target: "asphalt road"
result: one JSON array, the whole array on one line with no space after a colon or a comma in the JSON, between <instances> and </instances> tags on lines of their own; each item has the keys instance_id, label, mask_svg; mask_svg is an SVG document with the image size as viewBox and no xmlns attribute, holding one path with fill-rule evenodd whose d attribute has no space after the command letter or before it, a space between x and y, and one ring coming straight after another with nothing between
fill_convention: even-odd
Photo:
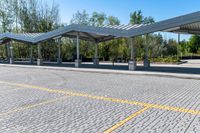
<instances>
[{"instance_id":1,"label":"asphalt road","mask_svg":"<svg viewBox=\"0 0 200 133\"><path fill-rule=\"evenodd\" d=\"M106 74L86 72L81 72L58 70L50 70L31 68L4 67L0 66L0 132L5 133L34 133L38 132L45 133L102 133L117 132L126 133L199 133L200 131L200 80L190 79L183 79L168 77L134 75L116 74Z\"/></svg>"}]
</instances>

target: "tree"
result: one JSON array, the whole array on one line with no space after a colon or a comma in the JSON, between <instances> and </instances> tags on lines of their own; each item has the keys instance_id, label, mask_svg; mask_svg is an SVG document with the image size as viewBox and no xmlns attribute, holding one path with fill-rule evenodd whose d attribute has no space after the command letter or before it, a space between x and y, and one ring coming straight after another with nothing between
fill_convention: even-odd
<instances>
[{"instance_id":1,"label":"tree","mask_svg":"<svg viewBox=\"0 0 200 133\"><path fill-rule=\"evenodd\" d=\"M117 17L111 16L109 16L107 22L108 20L107 25L120 25L120 21Z\"/></svg>"},{"instance_id":2,"label":"tree","mask_svg":"<svg viewBox=\"0 0 200 133\"><path fill-rule=\"evenodd\" d=\"M13 23L13 21L12 17L13 17L11 9L11 5L7 3L9 3L9 0L1 0L0 3L0 32L5 32L3 33L7 32L11 32ZM8 56L7 46L5 45L3 49L1 50L4 51L2 55L3 56L5 55L7 58Z\"/></svg>"},{"instance_id":3,"label":"tree","mask_svg":"<svg viewBox=\"0 0 200 133\"><path fill-rule=\"evenodd\" d=\"M90 24L93 26L101 26L105 25L105 23L107 19L106 14L102 13L94 12L93 13L90 19Z\"/></svg>"},{"instance_id":4,"label":"tree","mask_svg":"<svg viewBox=\"0 0 200 133\"><path fill-rule=\"evenodd\" d=\"M187 55L188 51L188 43L185 39L181 41L179 47L180 47L180 51L183 55Z\"/></svg>"},{"instance_id":5,"label":"tree","mask_svg":"<svg viewBox=\"0 0 200 133\"><path fill-rule=\"evenodd\" d=\"M150 42L149 46L150 52L151 50L150 55L152 57L157 57L162 56L163 52L164 52L165 48L163 44L163 38L161 34L156 35L155 33L155 35L151 34L149 38L149 44Z\"/></svg>"},{"instance_id":6,"label":"tree","mask_svg":"<svg viewBox=\"0 0 200 133\"><path fill-rule=\"evenodd\" d=\"M178 45L177 41L173 39L170 39L166 42L168 43L164 46L167 48L166 54L165 52L166 56L173 56L177 55L177 45Z\"/></svg>"},{"instance_id":7,"label":"tree","mask_svg":"<svg viewBox=\"0 0 200 133\"><path fill-rule=\"evenodd\" d=\"M143 22L143 18L142 11L140 10L138 11L134 11L134 12L130 14L130 24L134 25L135 24L141 24Z\"/></svg>"},{"instance_id":8,"label":"tree","mask_svg":"<svg viewBox=\"0 0 200 133\"><path fill-rule=\"evenodd\" d=\"M76 24L87 25L91 24L89 22L90 18L89 20L89 14L84 10L83 12L77 11L78 12L74 14L70 22L72 23L70 24Z\"/></svg>"},{"instance_id":9,"label":"tree","mask_svg":"<svg viewBox=\"0 0 200 133\"><path fill-rule=\"evenodd\" d=\"M197 53L200 47L200 36L195 35L193 36L189 39L189 44L190 52L193 53Z\"/></svg>"},{"instance_id":10,"label":"tree","mask_svg":"<svg viewBox=\"0 0 200 133\"><path fill-rule=\"evenodd\" d=\"M12 16L13 18L11 9L9 2L9 0L1 0L0 3L0 26L1 26L0 30L3 32L11 32L13 21Z\"/></svg>"},{"instance_id":11,"label":"tree","mask_svg":"<svg viewBox=\"0 0 200 133\"><path fill-rule=\"evenodd\" d=\"M155 23L155 21L153 17L149 16L150 17L146 17L144 18L142 23L145 24L151 24Z\"/></svg>"},{"instance_id":12,"label":"tree","mask_svg":"<svg viewBox=\"0 0 200 133\"><path fill-rule=\"evenodd\" d=\"M133 25L138 24L151 24L155 22L153 17L144 17L141 10L137 11L134 11L134 12L130 14L130 21L129 23ZM145 54L144 53L145 42L145 38L141 37L136 37L135 40L136 40L135 43L136 46L134 47L138 50L134 52L140 53L141 54L137 56L141 56L139 57L143 58ZM151 40L153 40L154 36L151 36ZM151 49L153 52L153 47ZM148 47L150 47L149 45Z\"/></svg>"},{"instance_id":13,"label":"tree","mask_svg":"<svg viewBox=\"0 0 200 133\"><path fill-rule=\"evenodd\" d=\"M148 17L144 17L141 10L137 11L134 11L134 12L130 14L130 24L134 25L135 24L150 24L155 23L155 22L154 18L150 16Z\"/></svg>"},{"instance_id":14,"label":"tree","mask_svg":"<svg viewBox=\"0 0 200 133\"><path fill-rule=\"evenodd\" d=\"M123 45L119 42L123 39L114 39L116 40L112 40L108 42L102 43L100 44L100 48L101 54L104 58L106 60L112 60L114 61L116 59L120 56L121 56L122 51L121 53L122 50L123 52L123 48L119 46ZM109 16L107 19L105 16L104 20L108 21L105 23L108 25L118 25L120 24L120 20L116 17L112 16Z\"/></svg>"},{"instance_id":15,"label":"tree","mask_svg":"<svg viewBox=\"0 0 200 133\"><path fill-rule=\"evenodd\" d=\"M53 3L51 7L42 0L1 0L0 3L0 31L3 32L18 32L16 33L25 32L32 33L43 32L47 32L55 29L59 27L59 9L57 4ZM28 49L28 45L22 45L22 43L15 42L13 45L15 46L14 53L16 58L23 57L23 58L28 57L29 52ZM43 47L43 51L45 46L45 50L45 51L43 56L47 57L48 55L51 59L51 57L55 56L54 50L55 51L56 51L56 47L51 45L50 46L46 48L48 44L47 42L44 42ZM4 49L6 50L3 50L7 52L5 47Z\"/></svg>"}]
</instances>

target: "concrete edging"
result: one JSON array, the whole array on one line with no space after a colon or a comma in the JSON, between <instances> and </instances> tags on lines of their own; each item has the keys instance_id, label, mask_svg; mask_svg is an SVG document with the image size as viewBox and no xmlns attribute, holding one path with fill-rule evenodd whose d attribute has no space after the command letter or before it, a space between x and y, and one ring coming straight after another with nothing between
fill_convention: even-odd
<instances>
[{"instance_id":1,"label":"concrete edging","mask_svg":"<svg viewBox=\"0 0 200 133\"><path fill-rule=\"evenodd\" d=\"M120 74L129 75L146 76L151 76L164 77L168 77L184 79L191 79L200 80L200 75L190 74L180 74L174 73L150 72L135 71L117 70L100 69L80 68L71 68L63 67L47 66L41 66L25 65L21 65L5 64L0 64L0 67L10 67L27 68L41 69L52 70L68 71L83 72L97 73L106 74Z\"/></svg>"}]
</instances>

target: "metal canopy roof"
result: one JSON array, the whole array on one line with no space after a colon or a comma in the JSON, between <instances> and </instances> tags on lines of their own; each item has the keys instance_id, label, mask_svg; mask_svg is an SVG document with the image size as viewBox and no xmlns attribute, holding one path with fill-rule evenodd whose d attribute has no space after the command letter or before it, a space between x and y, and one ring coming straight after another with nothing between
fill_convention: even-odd
<instances>
[{"instance_id":1,"label":"metal canopy roof","mask_svg":"<svg viewBox=\"0 0 200 133\"><path fill-rule=\"evenodd\" d=\"M10 41L13 40L20 42L31 43L33 43L36 37L40 36L45 33L22 33L18 34L10 33L3 33L5 34L0 34L0 40L1 40L0 44L2 44Z\"/></svg>"},{"instance_id":2,"label":"metal canopy roof","mask_svg":"<svg viewBox=\"0 0 200 133\"><path fill-rule=\"evenodd\" d=\"M149 25L138 28L133 30L131 28L127 33L127 37L132 37L146 34L156 32L170 32L186 34L199 34L200 32L200 12L197 12L193 13L181 16L166 20Z\"/></svg>"},{"instance_id":3,"label":"metal canopy roof","mask_svg":"<svg viewBox=\"0 0 200 133\"><path fill-rule=\"evenodd\" d=\"M106 26L96 27L92 26L80 25L73 24L53 31L47 33L34 39L37 41L35 42L39 42L54 38L55 37L61 36L65 37L69 37L73 38L77 36L77 33L79 33L80 38L84 40L88 40L98 42L102 42L110 40L114 38L125 37L127 30L134 29L145 26L145 25L142 24L138 25L124 25Z\"/></svg>"},{"instance_id":4,"label":"metal canopy roof","mask_svg":"<svg viewBox=\"0 0 200 133\"><path fill-rule=\"evenodd\" d=\"M14 40L21 42L30 43L35 44L44 41L54 38L62 36L63 37L67 37L74 38L78 35L76 34L79 33L80 39L98 42L102 42L114 39L115 38L121 37L125 37L127 30L134 29L145 26L145 25L142 24L138 25L124 25L106 26L96 27L92 26L78 25L72 24L74 25L69 25L50 32L44 33L30 33L18 34L8 33L0 34L0 40L3 40L2 43L6 43L7 41Z\"/></svg>"},{"instance_id":5,"label":"metal canopy roof","mask_svg":"<svg viewBox=\"0 0 200 133\"><path fill-rule=\"evenodd\" d=\"M50 39L60 36L68 37L72 37L72 38L77 36L77 33L79 33L80 38L86 40L94 41L98 42L102 42L105 41L110 40L116 37L120 37L123 36L123 30L111 28L105 27L96 27L92 26L80 25L72 24L74 25L69 25L47 33L36 38L35 39L35 43L38 42L44 41Z\"/></svg>"},{"instance_id":6,"label":"metal canopy roof","mask_svg":"<svg viewBox=\"0 0 200 133\"><path fill-rule=\"evenodd\" d=\"M45 33L30 33L18 34L8 33L0 34L0 44L2 44L12 40L16 40L16 41L34 44L58 37L66 37L75 38L78 32L80 39L92 41L97 42L102 42L110 40L115 38L126 37L133 37L150 33L157 32L170 32L186 34L200 34L200 12L196 12L194 13L189 14L182 16L181 16L163 21L155 23L155 24L146 25L140 24L142 25L126 25L108 26L104 26L98 27L82 25L75 25L75 24L60 28L56 30Z\"/></svg>"},{"instance_id":7,"label":"metal canopy roof","mask_svg":"<svg viewBox=\"0 0 200 133\"><path fill-rule=\"evenodd\" d=\"M0 34L0 40L3 40L2 44L3 43L10 40L14 40L22 42L30 43L35 44L44 41L62 36L63 37L67 37L74 38L78 35L76 34L79 33L80 39L98 42L102 42L104 41L111 40L111 39L123 36L124 32L124 30L119 28L103 27L98 27L81 25L77 25L73 24L74 25L69 25L65 27L60 28L56 30L45 33L34 33L18 34L8 33ZM123 25L122 27L124 27Z\"/></svg>"},{"instance_id":8,"label":"metal canopy roof","mask_svg":"<svg viewBox=\"0 0 200 133\"><path fill-rule=\"evenodd\" d=\"M133 25L129 24L130 25L112 25L114 26L110 25L106 26L101 26L104 28L109 28L121 30L126 30L124 31L136 29L142 27L147 26L144 24L137 24Z\"/></svg>"},{"instance_id":9,"label":"metal canopy roof","mask_svg":"<svg viewBox=\"0 0 200 133\"><path fill-rule=\"evenodd\" d=\"M189 24L188 24L177 27L173 29L170 29L164 31L177 33L188 34L200 34L200 22L195 23Z\"/></svg>"}]
</instances>

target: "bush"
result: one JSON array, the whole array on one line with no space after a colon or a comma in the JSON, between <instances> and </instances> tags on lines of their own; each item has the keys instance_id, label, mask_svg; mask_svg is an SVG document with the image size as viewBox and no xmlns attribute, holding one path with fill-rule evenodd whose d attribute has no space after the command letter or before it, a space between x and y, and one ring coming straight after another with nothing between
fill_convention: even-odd
<instances>
[{"instance_id":1,"label":"bush","mask_svg":"<svg viewBox=\"0 0 200 133\"><path fill-rule=\"evenodd\" d=\"M164 58L160 57L156 57L158 58L151 58L151 62L155 62L164 63L176 63L180 62L180 59L177 59L177 57L162 57Z\"/></svg>"},{"instance_id":2,"label":"bush","mask_svg":"<svg viewBox=\"0 0 200 133\"><path fill-rule=\"evenodd\" d=\"M150 61L154 63L176 63L180 62L180 59L177 59L177 57L157 57L155 58L150 58ZM141 58L137 58L137 61L143 61L143 59Z\"/></svg>"}]
</instances>

